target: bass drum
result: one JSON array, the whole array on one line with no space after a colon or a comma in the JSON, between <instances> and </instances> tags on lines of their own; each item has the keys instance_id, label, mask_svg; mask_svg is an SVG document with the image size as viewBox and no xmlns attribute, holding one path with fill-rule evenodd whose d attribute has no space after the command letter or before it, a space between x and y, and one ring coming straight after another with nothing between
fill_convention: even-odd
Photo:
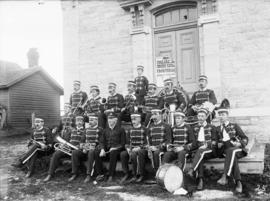
<instances>
[{"instance_id":1,"label":"bass drum","mask_svg":"<svg viewBox=\"0 0 270 201\"><path fill-rule=\"evenodd\" d=\"M178 92L179 93L181 94L184 99L186 104L186 107L185 107L183 112L187 112L186 111L189 101L189 97L187 93L182 87L178 87L174 86L173 89L173 90ZM165 88L163 88L158 94L159 97L164 97L165 95Z\"/></svg>"},{"instance_id":2,"label":"bass drum","mask_svg":"<svg viewBox=\"0 0 270 201\"><path fill-rule=\"evenodd\" d=\"M167 190L172 193L176 190L183 186L183 173L181 169L177 166L173 164L165 164L161 166L160 166L156 174L156 179L158 184Z\"/></svg>"}]
</instances>

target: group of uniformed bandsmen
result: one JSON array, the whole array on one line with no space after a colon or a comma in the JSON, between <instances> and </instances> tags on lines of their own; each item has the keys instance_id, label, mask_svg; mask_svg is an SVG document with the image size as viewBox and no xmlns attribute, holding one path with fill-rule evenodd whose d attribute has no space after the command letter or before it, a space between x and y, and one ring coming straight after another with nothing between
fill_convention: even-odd
<instances>
[{"instance_id":1,"label":"group of uniformed bandsmen","mask_svg":"<svg viewBox=\"0 0 270 201\"><path fill-rule=\"evenodd\" d=\"M86 183L92 180L95 174L97 180L105 179L105 171L102 163L105 158L110 161L107 176L109 182L114 179L117 161L120 156L124 176L120 183L131 182L141 183L146 177L145 165L149 158L153 167L156 172L161 164L177 161L177 164L184 172L187 158L192 158L192 168L188 170L187 174L198 179L198 190L203 190L204 166L204 161L211 158L225 157L224 172L218 183L224 185L228 183L228 177L233 177L236 184L235 192L242 192L241 178L238 163L239 158L246 156L247 152L245 148L248 142L248 138L237 124L229 122L229 109L225 107L219 107L217 111L222 125L215 127L207 120L211 114L206 108L199 108L203 103L207 101L215 105L217 101L213 90L207 89L207 77L203 75L199 77L199 90L194 93L189 102L183 95L173 88L173 81L169 79L164 80L165 95L160 98L157 94L157 86L153 83L148 83L148 79L143 74L143 66L137 66L138 76L134 81L128 81L128 94L124 97L116 92L116 83L109 83L108 89L110 94L107 99L103 99L99 96L100 92L99 87L95 85L90 87L91 98L80 90L80 81L74 81L74 91L71 95L69 104L65 104L65 113L58 128L51 130L44 127L44 120L39 118L35 118L35 128L31 137L32 141L29 145L29 151L38 141L39 148L26 163L28 167L27 178L33 174L36 159L41 156L52 153L48 174L44 181L48 181L52 178L61 158L66 157L71 157L72 167L72 174L68 181L76 180L81 162L86 161ZM77 148L70 150L70 155L58 149L53 151L53 135L58 135L66 141ZM163 121L164 106L175 103L174 123L172 127ZM186 117L197 115L198 122L191 126L185 122ZM15 165L20 167L30 153L25 153ZM126 131L121 125L122 121L131 122L132 126ZM132 176L129 170L129 163L132 163Z\"/></svg>"}]
</instances>

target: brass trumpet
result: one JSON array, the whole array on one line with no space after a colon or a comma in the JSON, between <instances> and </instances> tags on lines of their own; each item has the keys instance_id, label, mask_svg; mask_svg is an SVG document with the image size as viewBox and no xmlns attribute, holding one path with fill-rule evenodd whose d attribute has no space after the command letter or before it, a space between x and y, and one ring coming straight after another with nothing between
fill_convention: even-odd
<instances>
[{"instance_id":1,"label":"brass trumpet","mask_svg":"<svg viewBox=\"0 0 270 201\"><path fill-rule=\"evenodd\" d=\"M79 148L73 145L65 140L59 136L58 135L55 139L59 142L54 145L55 150L58 150L70 156L72 155L72 150L78 150Z\"/></svg>"}]
</instances>

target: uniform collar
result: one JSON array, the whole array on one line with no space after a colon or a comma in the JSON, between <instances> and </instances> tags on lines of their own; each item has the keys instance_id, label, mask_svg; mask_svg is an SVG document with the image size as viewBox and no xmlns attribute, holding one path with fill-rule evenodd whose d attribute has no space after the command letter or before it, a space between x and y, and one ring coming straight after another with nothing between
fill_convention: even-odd
<instances>
[{"instance_id":1,"label":"uniform collar","mask_svg":"<svg viewBox=\"0 0 270 201\"><path fill-rule=\"evenodd\" d=\"M83 130L83 127L77 127L77 130Z\"/></svg>"},{"instance_id":2,"label":"uniform collar","mask_svg":"<svg viewBox=\"0 0 270 201\"><path fill-rule=\"evenodd\" d=\"M206 91L208 89L206 87L202 89L199 89L199 91Z\"/></svg>"},{"instance_id":3,"label":"uniform collar","mask_svg":"<svg viewBox=\"0 0 270 201\"><path fill-rule=\"evenodd\" d=\"M102 97L98 96L100 95L97 96L92 99L96 100Z\"/></svg>"},{"instance_id":4,"label":"uniform collar","mask_svg":"<svg viewBox=\"0 0 270 201\"><path fill-rule=\"evenodd\" d=\"M111 130L115 130L113 129L116 128L116 125L118 123L115 123L115 125L112 127L111 128L109 124L108 126Z\"/></svg>"},{"instance_id":5,"label":"uniform collar","mask_svg":"<svg viewBox=\"0 0 270 201\"><path fill-rule=\"evenodd\" d=\"M230 122L228 120L226 121L223 123L222 122L222 127L224 125L226 128L228 126Z\"/></svg>"},{"instance_id":6,"label":"uniform collar","mask_svg":"<svg viewBox=\"0 0 270 201\"><path fill-rule=\"evenodd\" d=\"M116 95L117 94L116 91L113 95L109 95L112 97Z\"/></svg>"},{"instance_id":7,"label":"uniform collar","mask_svg":"<svg viewBox=\"0 0 270 201\"><path fill-rule=\"evenodd\" d=\"M140 128L141 126L141 124L139 124L139 125L135 127L135 126L132 127L136 128Z\"/></svg>"},{"instance_id":8,"label":"uniform collar","mask_svg":"<svg viewBox=\"0 0 270 201\"><path fill-rule=\"evenodd\" d=\"M36 129L37 131L41 131L44 127L40 127L42 128Z\"/></svg>"},{"instance_id":9,"label":"uniform collar","mask_svg":"<svg viewBox=\"0 0 270 201\"><path fill-rule=\"evenodd\" d=\"M205 121L201 124L199 123L200 128L201 126L205 127L207 124L207 122Z\"/></svg>"},{"instance_id":10,"label":"uniform collar","mask_svg":"<svg viewBox=\"0 0 270 201\"><path fill-rule=\"evenodd\" d=\"M98 128L98 125L97 125L93 127L91 127L89 126L90 129L94 129Z\"/></svg>"},{"instance_id":11,"label":"uniform collar","mask_svg":"<svg viewBox=\"0 0 270 201\"><path fill-rule=\"evenodd\" d=\"M154 125L158 125L161 124L162 120L158 121L160 122L154 123Z\"/></svg>"},{"instance_id":12,"label":"uniform collar","mask_svg":"<svg viewBox=\"0 0 270 201\"><path fill-rule=\"evenodd\" d=\"M176 126L178 127L182 127L186 124L185 123L184 121L180 126Z\"/></svg>"}]
</instances>

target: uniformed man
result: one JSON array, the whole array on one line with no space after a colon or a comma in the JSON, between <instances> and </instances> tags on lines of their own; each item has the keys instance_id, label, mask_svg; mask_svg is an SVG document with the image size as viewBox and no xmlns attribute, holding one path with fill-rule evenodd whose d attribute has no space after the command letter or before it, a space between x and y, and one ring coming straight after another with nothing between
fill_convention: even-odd
<instances>
[{"instance_id":1,"label":"uniformed man","mask_svg":"<svg viewBox=\"0 0 270 201\"><path fill-rule=\"evenodd\" d=\"M144 67L142 65L138 65L137 67L137 71L138 75L135 79L136 91L136 95L139 106L140 104L141 106L144 100L144 96L147 94L148 88L148 81L147 77L143 76Z\"/></svg>"},{"instance_id":2,"label":"uniformed man","mask_svg":"<svg viewBox=\"0 0 270 201\"><path fill-rule=\"evenodd\" d=\"M117 115L119 125L121 124L120 115L121 110L124 106L124 99L122 95L117 93L116 92L116 86L118 86L114 83L109 83L108 89L110 94L107 99L107 110L104 112L107 114L111 112L115 113L115 115Z\"/></svg>"},{"instance_id":3,"label":"uniformed man","mask_svg":"<svg viewBox=\"0 0 270 201\"><path fill-rule=\"evenodd\" d=\"M172 129L172 144L168 144L167 149L167 151L164 155L164 163L169 163L176 159L178 160L177 163L182 170L184 170L186 163L186 159L187 155L189 155L193 149L195 141L195 137L193 131L193 130L190 126L185 123L185 114L180 111L176 111L174 115L175 121L175 125Z\"/></svg>"},{"instance_id":4,"label":"uniformed man","mask_svg":"<svg viewBox=\"0 0 270 201\"><path fill-rule=\"evenodd\" d=\"M88 114L92 114L93 112L97 117L98 115L98 126L102 128L106 127L105 126L105 123L106 117L104 113L104 104L103 102L107 101L100 97L100 90L98 86L94 85L90 86L90 93L92 97L87 101L85 106L84 108L86 116L88 116Z\"/></svg>"},{"instance_id":5,"label":"uniformed man","mask_svg":"<svg viewBox=\"0 0 270 201\"><path fill-rule=\"evenodd\" d=\"M82 107L85 103L87 100L87 94L84 92L80 90L81 84L81 82L76 80L73 82L73 86L74 92L71 94L70 99L70 104L72 108L72 112L75 116L79 115L83 115L83 111L84 112Z\"/></svg>"},{"instance_id":6,"label":"uniformed man","mask_svg":"<svg viewBox=\"0 0 270 201\"><path fill-rule=\"evenodd\" d=\"M124 101L124 106L121 110L121 120L126 122L130 122L131 121L130 116L130 114L134 112L137 105L137 103L135 93L135 82L133 81L128 81L128 85L127 86L128 90L128 94L125 96Z\"/></svg>"},{"instance_id":7,"label":"uniformed man","mask_svg":"<svg viewBox=\"0 0 270 201\"><path fill-rule=\"evenodd\" d=\"M187 105L185 97L180 93L174 89L173 88L173 83L172 79L165 79L164 82L165 94L163 98L163 102L164 106L169 107L170 107L171 104L175 104L176 106L176 110L180 110L183 111Z\"/></svg>"},{"instance_id":8,"label":"uniformed man","mask_svg":"<svg viewBox=\"0 0 270 201\"><path fill-rule=\"evenodd\" d=\"M208 83L208 79L207 76L203 75L202 75L200 76L199 77L199 90L195 92L194 93L189 103L189 107L187 112L187 116L193 116L197 114L197 112L201 107L203 103L207 101L213 104L214 106L217 102L217 100L214 91L206 88Z\"/></svg>"},{"instance_id":9,"label":"uniformed man","mask_svg":"<svg viewBox=\"0 0 270 201\"><path fill-rule=\"evenodd\" d=\"M150 112L152 112L152 116L154 123L150 125L148 132L148 146L149 144L148 150L152 151L153 161L152 161L154 166L155 171L157 171L160 165L162 160L162 156L166 150L167 145L172 143L172 134L170 126L162 121L162 111L159 109L155 109Z\"/></svg>"},{"instance_id":10,"label":"uniformed man","mask_svg":"<svg viewBox=\"0 0 270 201\"><path fill-rule=\"evenodd\" d=\"M125 176L122 178L121 183L122 183L128 180L129 174L128 164L129 160L130 160L132 164L132 168L133 176L129 182L135 182L139 183L142 182L145 176L145 162L147 158L147 152L146 148L147 142L146 137L147 133L147 129L141 124L141 114L137 113L133 113L132 115L131 113L132 128L129 129L127 133L127 139L126 144L125 146L126 150L121 152L120 159L121 157L122 166Z\"/></svg>"},{"instance_id":11,"label":"uniformed man","mask_svg":"<svg viewBox=\"0 0 270 201\"><path fill-rule=\"evenodd\" d=\"M62 116L60 125L58 129L59 132L58 133L56 129L53 129L52 133L55 135L58 135L67 142L70 142L71 138L71 134L73 127L73 123L74 118L71 112L71 105L70 107L69 103L66 103L64 107L65 111L65 114ZM59 164L61 158L67 158L71 157L67 154L59 150L56 150L53 154L51 158L50 163L48 174L47 176L44 180L45 182L49 181L52 177L55 171ZM65 146L61 144L59 148L63 148Z\"/></svg>"},{"instance_id":12,"label":"uniformed man","mask_svg":"<svg viewBox=\"0 0 270 201\"><path fill-rule=\"evenodd\" d=\"M149 122L152 115L151 112L151 110L156 109L161 109L163 106L162 102L160 97L157 96L156 91L157 87L156 84L152 83L151 82L148 86L148 92L147 96L145 96L143 104L143 112L145 117L143 118L144 120L144 125L147 126Z\"/></svg>"},{"instance_id":13,"label":"uniformed man","mask_svg":"<svg viewBox=\"0 0 270 201\"><path fill-rule=\"evenodd\" d=\"M28 144L28 150L23 156L19 158L18 162L15 164L13 164L13 166L18 167L20 167L25 164L28 168L28 171L25 178L29 178L33 174L35 166L35 163L37 159L47 155L51 154L53 140L52 139L52 134L49 128L44 127L44 120L40 118L35 118L34 123L34 129L32 133L30 142Z\"/></svg>"},{"instance_id":14,"label":"uniformed man","mask_svg":"<svg viewBox=\"0 0 270 201\"><path fill-rule=\"evenodd\" d=\"M96 150L95 152L96 168L98 176L99 177L103 174L102 167L102 158L106 156L109 160L109 164L108 181L109 182L113 181L114 176L117 162L117 159L121 152L122 151L124 150L126 134L124 129L117 125L117 118L116 114L111 112L112 113L109 113L107 117L108 123L108 127L105 128L101 137L100 142L100 149Z\"/></svg>"},{"instance_id":15,"label":"uniformed man","mask_svg":"<svg viewBox=\"0 0 270 201\"><path fill-rule=\"evenodd\" d=\"M78 168L80 164L81 161L86 161L87 175L87 176L84 181L84 183L88 183L92 178L94 172L95 156L95 151L96 149L100 149L99 144L103 129L99 127L98 126L98 117L93 113L88 115L89 122L89 126L90 127L86 128L85 135L81 143L81 148L82 149L73 151L72 156L72 170L73 174L78 174Z\"/></svg>"},{"instance_id":16,"label":"uniformed man","mask_svg":"<svg viewBox=\"0 0 270 201\"><path fill-rule=\"evenodd\" d=\"M204 161L208 159L216 157L216 148L217 144L218 136L216 132L216 128L212 125L207 123L206 118L207 120L208 110L207 110L203 108L198 111L198 119L199 123L198 124L194 126L194 132L196 140L194 146L197 150L194 156L192 164L192 168L189 170L188 174L192 177L194 172L197 172L199 182L198 183L197 187L198 191L203 189L204 165Z\"/></svg>"},{"instance_id":17,"label":"uniformed man","mask_svg":"<svg viewBox=\"0 0 270 201\"><path fill-rule=\"evenodd\" d=\"M70 156L75 150L67 145L61 144L61 142L59 145L59 149L66 150L70 150L70 155L63 151L59 150L55 150L55 151L52 156L50 163L50 165L47 177L43 180L46 182L50 180L51 180L52 176L53 176L56 169L59 165L61 159L64 158L70 158ZM76 128L71 127L71 123L70 123L69 119L65 120L68 122L65 126L59 136L67 142L79 148L80 140L82 134L83 136L83 132L81 132L81 130L76 131ZM77 128L82 126L83 125L83 121L80 119L82 118L81 116L77 116L76 119L76 124Z\"/></svg>"},{"instance_id":18,"label":"uniformed man","mask_svg":"<svg viewBox=\"0 0 270 201\"><path fill-rule=\"evenodd\" d=\"M247 151L246 146L248 143L248 137L244 133L238 124L230 122L228 116L229 116L229 112L227 108L219 108L218 112L220 119L221 125L217 129L219 133L218 154L221 157L225 155L224 172L222 176L218 181L219 184L224 185L228 184L228 177L232 176L236 183L236 187L235 191L238 193L242 193L242 188L241 177L238 163L238 159L247 156Z\"/></svg>"},{"instance_id":19,"label":"uniformed man","mask_svg":"<svg viewBox=\"0 0 270 201\"><path fill-rule=\"evenodd\" d=\"M76 119L76 128L73 128L71 132L70 143L73 145L77 147L77 149L73 149L71 153L72 169L72 175L69 179L68 181L70 182L76 179L78 175L78 165L76 160L74 160L72 156L78 151L82 148L82 144L83 140L85 137L84 119L84 117L82 116L77 116Z\"/></svg>"}]
</instances>

